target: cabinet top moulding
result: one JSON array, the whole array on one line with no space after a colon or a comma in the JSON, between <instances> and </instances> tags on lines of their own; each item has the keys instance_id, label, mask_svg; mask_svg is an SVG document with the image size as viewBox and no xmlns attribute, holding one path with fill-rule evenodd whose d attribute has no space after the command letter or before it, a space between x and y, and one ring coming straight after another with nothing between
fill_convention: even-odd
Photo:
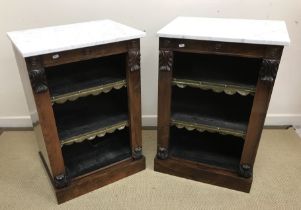
<instances>
[{"instance_id":1,"label":"cabinet top moulding","mask_svg":"<svg viewBox=\"0 0 301 210\"><path fill-rule=\"evenodd\" d=\"M76 49L106 44L145 37L145 32L127 26L110 20L98 20L94 21L64 25L47 27L27 30L10 32L6 33L14 45L24 58L28 57Z\"/></svg>"},{"instance_id":2,"label":"cabinet top moulding","mask_svg":"<svg viewBox=\"0 0 301 210\"><path fill-rule=\"evenodd\" d=\"M291 42L287 31L285 21L265 20L234 19L216 18L192 17L178 17L156 33L159 37L166 38L185 39L209 41L240 43L251 44L287 46Z\"/></svg>"}]
</instances>

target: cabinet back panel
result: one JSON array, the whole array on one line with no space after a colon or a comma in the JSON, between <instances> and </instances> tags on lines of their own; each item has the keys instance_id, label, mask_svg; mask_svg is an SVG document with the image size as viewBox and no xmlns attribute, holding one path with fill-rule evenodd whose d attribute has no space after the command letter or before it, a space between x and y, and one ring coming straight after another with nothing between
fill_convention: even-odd
<instances>
[{"instance_id":1,"label":"cabinet back panel","mask_svg":"<svg viewBox=\"0 0 301 210\"><path fill-rule=\"evenodd\" d=\"M170 133L170 146L169 150L171 155L177 157L215 166L237 171L239 164L243 146L244 142L243 139L229 135L222 135L214 133L203 132L203 133L196 131L188 131L184 129L179 129L171 126Z\"/></svg>"},{"instance_id":2,"label":"cabinet back panel","mask_svg":"<svg viewBox=\"0 0 301 210\"><path fill-rule=\"evenodd\" d=\"M180 79L188 79L204 81L215 82L219 82L223 84L241 85L248 86L256 86L258 75L261 63L261 59L251 58L247 58L230 56L220 55L202 54L192 53L174 52L174 64L173 77Z\"/></svg>"},{"instance_id":3,"label":"cabinet back panel","mask_svg":"<svg viewBox=\"0 0 301 210\"><path fill-rule=\"evenodd\" d=\"M110 83L126 79L126 54L120 54L83 61L75 62L67 64L51 67L46 68L46 75L51 95L54 96L93 87Z\"/></svg>"},{"instance_id":4,"label":"cabinet back panel","mask_svg":"<svg viewBox=\"0 0 301 210\"><path fill-rule=\"evenodd\" d=\"M115 124L124 121L128 120L128 113L127 92L126 88L123 88L119 90L113 90L108 93L103 93L97 96L90 96L82 98L72 102L69 101L63 104L54 104L53 107L57 126L59 134L61 140L87 132L89 132L97 129Z\"/></svg>"},{"instance_id":5,"label":"cabinet back panel","mask_svg":"<svg viewBox=\"0 0 301 210\"><path fill-rule=\"evenodd\" d=\"M172 118L174 119L214 126L240 130L245 131L247 127L252 106L253 100L253 96L241 96L238 94L231 95L227 95L223 93L215 93L211 90L205 91L195 88L185 87L187 88L179 88L174 86L172 89L172 103L171 108Z\"/></svg>"},{"instance_id":6,"label":"cabinet back panel","mask_svg":"<svg viewBox=\"0 0 301 210\"><path fill-rule=\"evenodd\" d=\"M129 133L128 129L123 129L125 130L117 131L111 134L107 134L103 137L97 137L96 139L79 143L75 143L67 146L63 146L62 150L66 168L67 168L70 177L73 178L109 165L114 163L131 157L130 141L129 137Z\"/></svg>"}]
</instances>

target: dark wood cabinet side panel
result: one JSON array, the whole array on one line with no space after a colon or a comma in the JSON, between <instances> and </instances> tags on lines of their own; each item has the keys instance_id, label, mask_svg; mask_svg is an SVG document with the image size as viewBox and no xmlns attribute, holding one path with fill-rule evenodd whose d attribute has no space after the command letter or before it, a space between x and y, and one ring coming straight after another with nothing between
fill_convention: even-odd
<instances>
[{"instance_id":1,"label":"dark wood cabinet side panel","mask_svg":"<svg viewBox=\"0 0 301 210\"><path fill-rule=\"evenodd\" d=\"M124 42L119 42L102 45L90 47L87 47L79 49L65 51L54 53L53 53L42 55L42 61L44 66L46 67L64 64L78 61L91 59L106 56L123 53L126 53L128 48L128 41L122 41Z\"/></svg>"},{"instance_id":2,"label":"dark wood cabinet side panel","mask_svg":"<svg viewBox=\"0 0 301 210\"><path fill-rule=\"evenodd\" d=\"M134 159L140 159L142 156L142 131L141 108L141 93L140 70L140 47L139 40L132 40L133 44L129 43L129 47L133 47L128 50L127 61L127 68L126 72L127 76L128 101L129 117L130 135L131 141L132 155Z\"/></svg>"},{"instance_id":3,"label":"dark wood cabinet side panel","mask_svg":"<svg viewBox=\"0 0 301 210\"><path fill-rule=\"evenodd\" d=\"M241 159L241 164L246 164L251 166L252 168L254 163L257 151L263 128L270 99L272 91L273 85L272 83L268 82L260 81L259 79L256 90L256 94L254 98L253 106L250 117L244 146Z\"/></svg>"},{"instance_id":4,"label":"dark wood cabinet side panel","mask_svg":"<svg viewBox=\"0 0 301 210\"><path fill-rule=\"evenodd\" d=\"M171 104L171 72L159 72L159 77L158 98L158 146L160 147L164 147L168 148L169 133Z\"/></svg>"},{"instance_id":5,"label":"dark wood cabinet side panel","mask_svg":"<svg viewBox=\"0 0 301 210\"><path fill-rule=\"evenodd\" d=\"M141 89L140 80L140 71L135 71L137 72L133 72L129 73L128 80L128 93L129 97L128 98L129 108L130 128L131 126L132 143L133 147L141 146L141 140L142 136L141 131L142 126L141 113L141 97L140 93Z\"/></svg>"},{"instance_id":6,"label":"dark wood cabinet side panel","mask_svg":"<svg viewBox=\"0 0 301 210\"><path fill-rule=\"evenodd\" d=\"M169 139L170 120L171 104L171 90L173 58L173 52L168 50L166 51L160 49L159 62L158 95L158 117L157 130L158 128L157 136L158 146L157 144L158 150L158 156L161 156L162 159L166 158L168 153Z\"/></svg>"},{"instance_id":7,"label":"dark wood cabinet side panel","mask_svg":"<svg viewBox=\"0 0 301 210\"><path fill-rule=\"evenodd\" d=\"M37 110L39 118L39 124L40 124L45 143L52 172L53 176L57 176L65 173L64 161L63 159L60 142L59 139L55 121L53 112L50 99L49 93L47 90L47 92L36 94L34 94L35 100L37 106Z\"/></svg>"},{"instance_id":8,"label":"dark wood cabinet side panel","mask_svg":"<svg viewBox=\"0 0 301 210\"><path fill-rule=\"evenodd\" d=\"M162 49L160 41L159 50L159 67L158 90L158 106L157 139L157 158L162 160L168 158L169 141L170 135L170 126L171 108L172 80L172 76L174 61L174 54L172 50L168 49Z\"/></svg>"},{"instance_id":9,"label":"dark wood cabinet side panel","mask_svg":"<svg viewBox=\"0 0 301 210\"><path fill-rule=\"evenodd\" d=\"M47 82L45 78L45 73L41 61L40 57L34 57L26 58L26 64L31 85L35 103L36 105L38 119L35 119L34 126L42 137L38 139L40 145L42 145L42 151L44 156L49 162L50 168L53 176L55 177L64 174L65 172L64 162L62 154L61 147L59 139L56 125L49 92L47 86ZM45 146L47 153L47 157L43 151L43 146ZM40 141L44 141L44 143Z\"/></svg>"},{"instance_id":10,"label":"dark wood cabinet side panel","mask_svg":"<svg viewBox=\"0 0 301 210\"><path fill-rule=\"evenodd\" d=\"M251 113L244 146L240 163L242 165L246 165L252 169L254 164L262 132L270 100L272 92L278 69L283 50L283 46L267 46L264 57L262 61L262 65L260 70L255 94Z\"/></svg>"},{"instance_id":11,"label":"dark wood cabinet side panel","mask_svg":"<svg viewBox=\"0 0 301 210\"><path fill-rule=\"evenodd\" d=\"M19 52L19 51L14 48L14 51L16 58L21 79L25 94L28 107L30 112L34 130L35 135L40 151L42 154L44 159L47 166L50 170L51 175L56 175L64 172L64 167L62 158L58 158L58 160L51 155L53 149L46 143L45 138L45 133L41 126L39 119L41 115L41 111L39 106L41 106L40 99L42 97L39 97L38 102L32 89L31 80L30 82L29 74L26 61L23 57ZM58 153L61 154L60 147L59 148ZM47 116L45 116L46 120L47 122ZM42 94L48 94L45 92ZM49 106L51 107L51 103ZM38 114L40 111L40 115ZM39 104L36 103L39 102Z\"/></svg>"}]
</instances>

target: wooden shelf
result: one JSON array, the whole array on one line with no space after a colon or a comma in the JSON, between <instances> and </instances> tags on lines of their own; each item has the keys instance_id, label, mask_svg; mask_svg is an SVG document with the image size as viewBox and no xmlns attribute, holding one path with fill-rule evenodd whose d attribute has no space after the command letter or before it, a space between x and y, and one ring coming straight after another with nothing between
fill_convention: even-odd
<instances>
[{"instance_id":1,"label":"wooden shelf","mask_svg":"<svg viewBox=\"0 0 301 210\"><path fill-rule=\"evenodd\" d=\"M229 56L221 55L203 54L191 53L175 52L174 59L174 68L173 75L174 83L181 86L186 85L192 87L197 87L203 89L208 89L215 90L218 92L224 91L229 94L236 93L241 93L242 95L249 94L254 94L257 82L259 69L262 61L256 58L248 58Z\"/></svg>"},{"instance_id":2,"label":"wooden shelf","mask_svg":"<svg viewBox=\"0 0 301 210\"><path fill-rule=\"evenodd\" d=\"M86 141L62 147L62 150L65 162L66 168L68 171L70 178L73 178L90 172L128 158L131 158L131 153L129 133L128 129L124 129L113 134L109 134L104 137L100 138L98 137L91 141Z\"/></svg>"},{"instance_id":3,"label":"wooden shelf","mask_svg":"<svg viewBox=\"0 0 301 210\"><path fill-rule=\"evenodd\" d=\"M177 117L173 116L173 118L171 121L171 125L172 125L178 128L184 128L189 131L197 130L197 131L201 132L205 132L205 131L213 133L218 133L224 135L232 135L238 137L244 138L246 133L246 132L241 130L237 130L226 128L210 125L206 124L194 123L186 121L176 120L174 119ZM219 121L214 122L217 124L218 122Z\"/></svg>"},{"instance_id":4,"label":"wooden shelf","mask_svg":"<svg viewBox=\"0 0 301 210\"><path fill-rule=\"evenodd\" d=\"M215 132L226 135L231 135L244 138L246 133L250 113L253 101L253 97L250 95L243 97L237 94L229 96L225 94L215 93L211 91L204 91L189 87L183 89L177 87L173 87L172 92L171 119L171 124L179 128L185 128L188 130L193 130Z\"/></svg>"},{"instance_id":5,"label":"wooden shelf","mask_svg":"<svg viewBox=\"0 0 301 210\"><path fill-rule=\"evenodd\" d=\"M211 90L217 93L219 93L223 92L229 95L232 95L237 93L243 96L250 95L248 94L254 95L256 90L256 86L242 86L230 84L225 84L212 82L202 81L191 80L185 79L181 79L173 78L172 83L174 85L175 85L180 88L190 87L197 88L204 90Z\"/></svg>"},{"instance_id":6,"label":"wooden shelf","mask_svg":"<svg viewBox=\"0 0 301 210\"><path fill-rule=\"evenodd\" d=\"M241 138L226 136L205 132L201 134L196 131L189 132L189 131L172 127L170 133L170 149L169 147L170 155L172 156L202 163L210 165L227 169L233 171L237 171L238 167L239 167L240 159L244 142Z\"/></svg>"},{"instance_id":7,"label":"wooden shelf","mask_svg":"<svg viewBox=\"0 0 301 210\"><path fill-rule=\"evenodd\" d=\"M83 142L85 140L93 140L98 137L102 137L106 135L106 134L113 133L118 130L122 130L129 125L127 121L123 121L109 126L99 128L99 129L83 133L82 134L61 140L61 144L64 145L70 145L70 144Z\"/></svg>"},{"instance_id":8,"label":"wooden shelf","mask_svg":"<svg viewBox=\"0 0 301 210\"><path fill-rule=\"evenodd\" d=\"M111 83L110 83L103 85L97 86L90 88L80 90L64 94L51 97L52 104L53 103L57 103L59 104L64 103L67 101L73 101L81 97L85 97L91 95L95 96L100 94L101 93L107 93L113 89L119 89L123 87L126 87L126 80L121 80Z\"/></svg>"},{"instance_id":9,"label":"wooden shelf","mask_svg":"<svg viewBox=\"0 0 301 210\"><path fill-rule=\"evenodd\" d=\"M46 68L46 73L50 91L52 103L63 103L68 100L73 101L81 97L85 97L91 95L97 95L103 92L107 92L113 89L119 89L126 86L125 65L125 54L118 54L100 58L75 62L57 66L50 67Z\"/></svg>"},{"instance_id":10,"label":"wooden shelf","mask_svg":"<svg viewBox=\"0 0 301 210\"><path fill-rule=\"evenodd\" d=\"M125 88L120 90L114 90L109 93L96 96L90 96L79 99L73 102L69 101L63 104L54 104L53 107L55 115L57 127L60 139L62 145L69 144L76 142L80 142L84 140L89 140L93 139L97 136L103 136L108 133L123 129L128 125L127 93Z\"/></svg>"}]
</instances>

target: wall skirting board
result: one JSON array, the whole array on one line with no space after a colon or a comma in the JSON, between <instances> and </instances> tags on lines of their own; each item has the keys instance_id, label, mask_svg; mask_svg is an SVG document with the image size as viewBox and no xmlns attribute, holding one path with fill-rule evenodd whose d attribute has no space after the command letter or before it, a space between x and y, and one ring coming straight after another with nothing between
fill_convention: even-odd
<instances>
[{"instance_id":1,"label":"wall skirting board","mask_svg":"<svg viewBox=\"0 0 301 210\"><path fill-rule=\"evenodd\" d=\"M297 128L297 127L301 127L301 114L268 114L265 123L265 125L277 126L286 125L292 125ZM30 116L29 115L27 116L16 116L0 117L0 127L31 127L32 125ZM157 120L157 116L155 115L143 115L142 118L142 122L143 126L156 126Z\"/></svg>"},{"instance_id":2,"label":"wall skirting board","mask_svg":"<svg viewBox=\"0 0 301 210\"><path fill-rule=\"evenodd\" d=\"M157 115L142 115L142 125L145 126L157 126Z\"/></svg>"},{"instance_id":3,"label":"wall skirting board","mask_svg":"<svg viewBox=\"0 0 301 210\"><path fill-rule=\"evenodd\" d=\"M31 127L32 125L31 119L29 115L25 116L16 116L0 117L0 127Z\"/></svg>"},{"instance_id":4,"label":"wall skirting board","mask_svg":"<svg viewBox=\"0 0 301 210\"><path fill-rule=\"evenodd\" d=\"M286 125L291 125L295 127L300 127L301 125L301 114L268 114L265 121L265 125L277 126Z\"/></svg>"}]
</instances>

